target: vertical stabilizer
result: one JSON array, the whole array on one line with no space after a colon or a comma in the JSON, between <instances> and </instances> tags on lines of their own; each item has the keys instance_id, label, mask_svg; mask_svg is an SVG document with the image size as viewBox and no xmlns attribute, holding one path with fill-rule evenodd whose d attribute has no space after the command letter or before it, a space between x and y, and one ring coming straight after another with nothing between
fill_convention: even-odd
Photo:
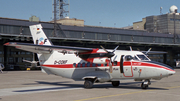
<instances>
[{"instance_id":1,"label":"vertical stabilizer","mask_svg":"<svg viewBox=\"0 0 180 101\"><path fill-rule=\"evenodd\" d=\"M30 26L30 30L32 35L34 44L43 45L52 45L52 42L48 39L46 35L42 29L43 28L41 24L36 24L38 25L34 25Z\"/></svg>"}]
</instances>

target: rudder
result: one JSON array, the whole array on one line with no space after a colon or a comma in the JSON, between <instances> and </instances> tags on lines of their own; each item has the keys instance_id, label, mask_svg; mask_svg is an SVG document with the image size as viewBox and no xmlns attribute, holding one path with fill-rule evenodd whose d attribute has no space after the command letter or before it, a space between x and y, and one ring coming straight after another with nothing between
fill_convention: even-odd
<instances>
[{"instance_id":1,"label":"rudder","mask_svg":"<svg viewBox=\"0 0 180 101\"><path fill-rule=\"evenodd\" d=\"M47 37L42 28L43 28L41 24L39 24L35 25L29 26L30 30L33 40L34 44L43 45L54 45L52 43Z\"/></svg>"}]
</instances>

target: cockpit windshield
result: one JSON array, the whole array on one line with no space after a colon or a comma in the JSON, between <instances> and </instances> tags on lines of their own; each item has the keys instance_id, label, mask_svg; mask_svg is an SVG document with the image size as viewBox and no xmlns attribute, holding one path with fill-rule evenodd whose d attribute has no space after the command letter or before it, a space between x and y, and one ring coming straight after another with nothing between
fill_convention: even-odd
<instances>
[{"instance_id":1,"label":"cockpit windshield","mask_svg":"<svg viewBox=\"0 0 180 101\"><path fill-rule=\"evenodd\" d=\"M149 59L144 55L137 55L138 58L142 61L149 61Z\"/></svg>"},{"instance_id":2,"label":"cockpit windshield","mask_svg":"<svg viewBox=\"0 0 180 101\"><path fill-rule=\"evenodd\" d=\"M138 61L139 60L136 55L135 57L134 55L133 60L137 60Z\"/></svg>"}]
</instances>

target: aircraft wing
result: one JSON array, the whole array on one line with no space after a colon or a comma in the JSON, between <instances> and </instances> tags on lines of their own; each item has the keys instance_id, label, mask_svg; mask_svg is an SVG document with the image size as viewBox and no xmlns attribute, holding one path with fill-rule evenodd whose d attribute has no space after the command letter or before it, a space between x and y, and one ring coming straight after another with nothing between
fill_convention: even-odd
<instances>
[{"instance_id":1,"label":"aircraft wing","mask_svg":"<svg viewBox=\"0 0 180 101\"><path fill-rule=\"evenodd\" d=\"M48 45L39 45L27 43L10 42L9 42L7 43L6 43L3 45L9 46L13 46L17 48L18 49L19 49L32 52L35 53L50 53L54 50L56 50L63 53L71 52L75 53L75 52L79 53L84 52L90 52L94 50L93 48L84 48L76 47L64 46Z\"/></svg>"}]
</instances>

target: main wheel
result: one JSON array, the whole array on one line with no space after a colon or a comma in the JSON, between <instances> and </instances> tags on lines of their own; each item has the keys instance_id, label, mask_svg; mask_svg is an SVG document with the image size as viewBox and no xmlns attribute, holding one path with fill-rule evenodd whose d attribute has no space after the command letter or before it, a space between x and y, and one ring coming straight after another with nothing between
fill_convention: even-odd
<instances>
[{"instance_id":1,"label":"main wheel","mask_svg":"<svg viewBox=\"0 0 180 101\"><path fill-rule=\"evenodd\" d=\"M147 89L148 87L148 85L143 83L141 85L142 90L143 89Z\"/></svg>"},{"instance_id":2,"label":"main wheel","mask_svg":"<svg viewBox=\"0 0 180 101\"><path fill-rule=\"evenodd\" d=\"M89 89L92 88L93 84L92 81L89 80L85 80L84 84L84 88L85 88Z\"/></svg>"},{"instance_id":3,"label":"main wheel","mask_svg":"<svg viewBox=\"0 0 180 101\"><path fill-rule=\"evenodd\" d=\"M120 83L120 81L112 81L113 88L114 87L118 87Z\"/></svg>"}]
</instances>

